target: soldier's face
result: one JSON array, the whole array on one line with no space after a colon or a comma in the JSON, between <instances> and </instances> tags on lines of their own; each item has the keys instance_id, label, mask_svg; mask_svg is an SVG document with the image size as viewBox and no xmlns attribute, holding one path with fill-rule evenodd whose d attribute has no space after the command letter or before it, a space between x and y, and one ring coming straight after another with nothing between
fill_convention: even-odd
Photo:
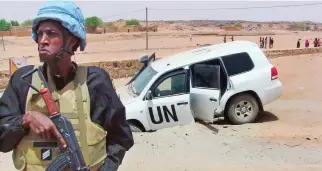
<instances>
[{"instance_id":1,"label":"soldier's face","mask_svg":"<svg viewBox=\"0 0 322 171\"><path fill-rule=\"evenodd\" d=\"M55 58L57 53L59 52L63 44L63 39L62 26L57 22L49 20L40 23L37 33L38 34L38 38L39 56L41 61L49 61Z\"/></svg>"}]
</instances>

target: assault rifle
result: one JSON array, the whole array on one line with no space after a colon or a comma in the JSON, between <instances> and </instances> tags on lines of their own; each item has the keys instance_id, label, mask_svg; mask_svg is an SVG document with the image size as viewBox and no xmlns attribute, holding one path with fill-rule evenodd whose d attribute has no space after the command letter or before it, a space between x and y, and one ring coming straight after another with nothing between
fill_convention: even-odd
<instances>
[{"instance_id":1,"label":"assault rifle","mask_svg":"<svg viewBox=\"0 0 322 171\"><path fill-rule=\"evenodd\" d=\"M67 168L71 168L72 171L90 171L90 168L87 166L79 146L74 130L70 121L59 112L51 93L48 87L48 85L39 67L38 67L21 76L21 79L37 92L41 95L45 103L50 114L50 118L53 122L65 140L67 144L67 148L61 148L60 151L61 152L60 156L51 163L45 171L63 171ZM23 79L37 71L46 88L38 89Z\"/></svg>"}]
</instances>

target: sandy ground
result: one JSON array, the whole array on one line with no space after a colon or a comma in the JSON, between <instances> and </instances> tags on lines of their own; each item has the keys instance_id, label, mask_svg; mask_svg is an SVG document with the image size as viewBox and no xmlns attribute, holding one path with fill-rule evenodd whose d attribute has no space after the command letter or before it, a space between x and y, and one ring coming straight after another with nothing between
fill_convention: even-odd
<instances>
[{"instance_id":1,"label":"sandy ground","mask_svg":"<svg viewBox=\"0 0 322 171\"><path fill-rule=\"evenodd\" d=\"M318 78L322 72L320 68L322 54L317 55L308 55L271 59L272 63L278 68L280 78L284 86L282 98L264 107L266 112L261 115L257 123L237 126L229 125L221 120L209 125L198 123L185 126L165 129L150 133L135 134L135 146L127 153L123 163L119 170L124 171L128 170L139 171L173 171L211 171L215 170L232 171L237 170L246 171L258 170L269 171L290 170L295 171L322 170L322 136L321 129L322 119L319 108L322 103L320 96L322 83ZM194 36L190 43L188 35L151 36L149 40L150 51L145 51L145 37L138 35L113 36L107 35L90 35L86 52L77 54L75 58L78 63L101 61L129 59L135 59L146 53L156 52L156 56L163 56L179 52L196 47L196 44L222 43L223 38L215 36ZM29 64L38 64L36 45L30 38L5 37L6 51L2 51L2 43L0 38L0 68L4 70L8 69L8 57L31 56L28 60ZM322 32L303 32L305 33L276 35L272 36L275 41L274 48L295 48L297 39L302 38L302 47L305 38L312 39L316 37L322 37ZM0 153L0 166L1 170L11 171L15 170L11 160L11 153ZM234 40L248 40L258 43L260 36L236 36ZM122 85L127 79L116 80L116 86Z\"/></svg>"},{"instance_id":2,"label":"sandy ground","mask_svg":"<svg viewBox=\"0 0 322 171\"><path fill-rule=\"evenodd\" d=\"M322 170L322 137L321 128L322 120L320 106L322 106L322 101L320 97L322 82L318 79L322 71L319 66L322 62L322 55L308 55L271 59L271 61L278 69L279 73L279 77L285 87L281 98L265 107L266 112L262 114L256 123L234 126L219 120L212 124L206 125L199 122L181 127L176 127L159 130L151 133L134 133L135 143L133 147L126 155L122 164L119 169L121 171L149 171L153 170L158 171L211 171L215 170L230 171L240 170L243 171L280 171L284 170L301 171L318 171ZM13 171L13 169L10 152L6 154L0 153L0 168L5 168L6 171ZM126 79L115 80L117 87L125 83Z\"/></svg>"},{"instance_id":3,"label":"sandy ground","mask_svg":"<svg viewBox=\"0 0 322 171\"><path fill-rule=\"evenodd\" d=\"M222 121L217 121L213 124L209 125L205 125L198 123L185 126L166 129L157 131L152 133L134 134L136 143L134 147L129 151L120 170L137 170L144 171L153 170L194 171L201 170L205 171L218 170L232 171L237 169L240 170L263 170L267 171L284 170L300 171L313 170L322 170L322 147L321 143L322 139L321 127L322 121L320 106L322 102L320 98L322 83L317 79L321 72L320 65L322 61L322 55L306 55L295 57L284 57L270 60L277 67L280 74L279 78L283 82L284 88L283 94L281 98L265 107L266 112L262 114L257 123L236 126L230 125Z\"/></svg>"},{"instance_id":4,"label":"sandy ground","mask_svg":"<svg viewBox=\"0 0 322 171\"><path fill-rule=\"evenodd\" d=\"M129 151L120 170L138 170L142 171L155 170L192 171L203 170L207 171L214 170L265 170L269 171L276 170L290 170L295 171L318 170L322 170L321 149L322 133L320 132L321 128L322 119L319 108L322 102L319 97L321 84L317 78L321 72L319 65L322 61L321 55L307 55L295 57L284 57L271 60L274 65L277 66L280 73L280 78L284 86L284 91L281 98L265 107L266 112L262 114L257 123L236 126L230 125L222 121L217 121L213 124L209 125L205 125L198 123L185 126L160 130L152 133L134 134L136 143L134 147Z\"/></svg>"},{"instance_id":5,"label":"sandy ground","mask_svg":"<svg viewBox=\"0 0 322 171\"><path fill-rule=\"evenodd\" d=\"M125 33L116 35L106 34L95 35L91 34L88 35L88 44L85 52L80 52L76 54L74 59L79 63L116 60L133 59L137 59L145 54L150 54L156 52L157 57L161 57L175 53L181 52L189 49L196 48L198 44L215 44L223 42L223 37L214 35L212 36L193 36L192 41L189 40L189 34L168 33L158 34L151 33L149 40L149 50L145 51L146 45L145 33L129 34ZM16 37L4 37L6 51L2 51L2 42L0 38L0 67L3 71L8 69L8 57L14 57L31 56L28 60L28 64L36 64L40 62L37 56L37 44L29 37L18 38ZM291 48L295 48L298 39L302 39L301 45L303 48L305 39L309 39L313 47L313 39L317 37L322 38L322 32L300 32L298 33L292 33L275 35L271 36L275 39L274 48L280 49ZM259 36L235 36L234 40L246 40L259 43ZM231 41L229 36L226 41Z\"/></svg>"}]
</instances>

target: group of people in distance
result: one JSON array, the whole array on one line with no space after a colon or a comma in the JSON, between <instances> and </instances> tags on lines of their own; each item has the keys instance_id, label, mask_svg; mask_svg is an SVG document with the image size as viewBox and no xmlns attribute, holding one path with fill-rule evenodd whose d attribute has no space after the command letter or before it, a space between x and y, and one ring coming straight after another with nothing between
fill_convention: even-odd
<instances>
[{"instance_id":1,"label":"group of people in distance","mask_svg":"<svg viewBox=\"0 0 322 171\"><path fill-rule=\"evenodd\" d=\"M260 44L259 42L260 48L262 48L267 49L267 45L268 43L268 47L269 49L273 48L274 43L274 39L271 37L270 36L268 40L268 37L263 38L265 37L260 37Z\"/></svg>"},{"instance_id":2,"label":"group of people in distance","mask_svg":"<svg viewBox=\"0 0 322 171\"><path fill-rule=\"evenodd\" d=\"M321 42L320 38L315 38L313 42L314 47L320 47L321 46ZM305 48L309 48L310 47L310 43L308 39L306 39L305 42ZM298 39L297 44L297 48L300 48L301 46L301 39Z\"/></svg>"},{"instance_id":3,"label":"group of people in distance","mask_svg":"<svg viewBox=\"0 0 322 171\"><path fill-rule=\"evenodd\" d=\"M223 42L226 43L227 42L227 38L225 37L228 35L224 35L224 37ZM231 41L234 41L234 36L231 36L230 40L231 38Z\"/></svg>"}]
</instances>

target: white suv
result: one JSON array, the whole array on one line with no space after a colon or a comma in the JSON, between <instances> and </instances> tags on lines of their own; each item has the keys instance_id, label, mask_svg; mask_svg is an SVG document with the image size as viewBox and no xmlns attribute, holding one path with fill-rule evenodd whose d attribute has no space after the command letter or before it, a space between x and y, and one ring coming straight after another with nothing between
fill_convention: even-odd
<instances>
[{"instance_id":1,"label":"white suv","mask_svg":"<svg viewBox=\"0 0 322 171\"><path fill-rule=\"evenodd\" d=\"M278 78L278 73L276 68L269 61L260 48L256 44L246 41L235 41L200 48L155 60L155 56L140 58L144 65L141 69L126 86L117 89L120 98L126 108L126 117L133 131L151 131L181 125L189 124L196 119L200 119L206 122L213 122L214 118L224 116L233 124L241 124L253 122L255 121L260 111L263 111L263 106L279 98L282 93L282 85Z\"/></svg>"}]
</instances>

